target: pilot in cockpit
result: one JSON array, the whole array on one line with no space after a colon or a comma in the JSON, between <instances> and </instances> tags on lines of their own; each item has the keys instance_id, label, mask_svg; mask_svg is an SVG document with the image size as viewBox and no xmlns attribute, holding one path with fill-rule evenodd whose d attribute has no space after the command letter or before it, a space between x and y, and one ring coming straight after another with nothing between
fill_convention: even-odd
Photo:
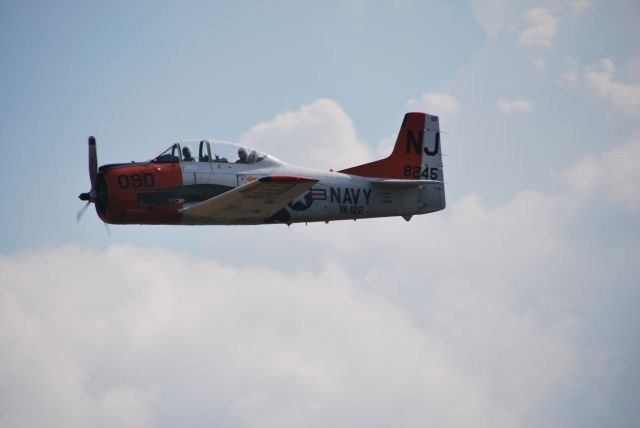
<instances>
[{"instance_id":1,"label":"pilot in cockpit","mask_svg":"<svg viewBox=\"0 0 640 428\"><path fill-rule=\"evenodd\" d=\"M182 147L183 161L195 161L195 159L192 155L191 150L189 146Z\"/></svg>"},{"instance_id":2,"label":"pilot in cockpit","mask_svg":"<svg viewBox=\"0 0 640 428\"><path fill-rule=\"evenodd\" d=\"M244 164L248 163L247 158L247 152L245 148L241 147L238 151L238 155L239 159L234 163L240 163Z\"/></svg>"},{"instance_id":3,"label":"pilot in cockpit","mask_svg":"<svg viewBox=\"0 0 640 428\"><path fill-rule=\"evenodd\" d=\"M250 164L254 163L258 160L258 156L256 151L254 150L252 150L249 154L247 158L247 163L251 163Z\"/></svg>"}]
</instances>

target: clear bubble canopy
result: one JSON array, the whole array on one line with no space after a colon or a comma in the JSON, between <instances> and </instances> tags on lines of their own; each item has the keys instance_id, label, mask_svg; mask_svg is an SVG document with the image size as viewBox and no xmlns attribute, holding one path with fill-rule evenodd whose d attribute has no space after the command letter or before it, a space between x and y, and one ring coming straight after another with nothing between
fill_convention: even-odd
<instances>
[{"instance_id":1,"label":"clear bubble canopy","mask_svg":"<svg viewBox=\"0 0 640 428\"><path fill-rule=\"evenodd\" d=\"M226 141L202 139L204 140L182 140L174 144L152 159L151 162L158 163L168 163L184 161L205 162L236 163L252 164L260 162L267 158L274 160L276 159L261 151L251 148Z\"/></svg>"}]
</instances>

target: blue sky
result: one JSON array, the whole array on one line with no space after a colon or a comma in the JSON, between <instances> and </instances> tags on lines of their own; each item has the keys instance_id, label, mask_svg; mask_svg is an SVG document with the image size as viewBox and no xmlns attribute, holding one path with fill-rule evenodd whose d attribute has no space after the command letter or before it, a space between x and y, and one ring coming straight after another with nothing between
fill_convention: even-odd
<instances>
[{"instance_id":1,"label":"blue sky","mask_svg":"<svg viewBox=\"0 0 640 428\"><path fill-rule=\"evenodd\" d=\"M80 183L84 174L85 136L96 133L100 147L100 160L111 161L148 158L175 140L204 135L233 140L253 125L320 98L333 99L349 112L361 136L373 144L396 130L407 99L434 89L468 63L472 51L481 46L483 35L465 4L402 6L384 2L374 7L340 2L315 4L255 2L244 5L191 3L186 6L154 2L126 2L106 7L84 2L55 4L24 3L4 5L2 53L8 60L2 71L4 92L2 138L6 142L27 139L37 144L13 144L21 158L30 158L59 177L61 182ZM85 189L65 186L49 193L48 206L56 206L56 217L66 230L35 230L37 214L33 213L32 222L24 222L24 209L11 212L8 230L18 233L2 247L12 249L20 240L29 246L42 242L64 242L69 234L80 234L67 210L54 201ZM436 42L452 25L466 28L464 37L457 37L446 45ZM36 180L20 190L36 193L42 184ZM2 170L9 178L17 174L10 165ZM424 55L425 42L434 48L431 55Z\"/></svg>"},{"instance_id":2,"label":"blue sky","mask_svg":"<svg viewBox=\"0 0 640 428\"><path fill-rule=\"evenodd\" d=\"M0 369L0 426L176 426L424 425L455 426L633 426L639 417L640 348L637 341L640 243L640 58L637 2L585 0L547 1L476 0L467 2L356 0L320 2L4 2L0 7L0 120L2 203L0 214ZM113 226L109 236L91 209L77 225L78 194L88 190L86 137L96 135L100 163L148 159L181 138L211 137L247 143L286 161L323 168L350 166L387 155L405 112L413 109L441 116L448 208L442 213L417 217L408 223L399 218L302 226L228 227Z\"/></svg>"}]
</instances>

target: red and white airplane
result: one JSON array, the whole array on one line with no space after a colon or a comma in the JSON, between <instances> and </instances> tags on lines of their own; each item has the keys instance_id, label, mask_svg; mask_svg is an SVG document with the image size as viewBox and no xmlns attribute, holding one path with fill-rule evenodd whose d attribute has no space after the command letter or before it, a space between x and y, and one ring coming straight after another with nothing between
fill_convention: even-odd
<instances>
[{"instance_id":1,"label":"red and white airplane","mask_svg":"<svg viewBox=\"0 0 640 428\"><path fill-rule=\"evenodd\" d=\"M247 225L281 223L285 224L395 216L400 216L409 221L413 215L435 212L446 208L438 116L421 113L406 113L394 148L390 157L339 171L323 171L290 165L261 152L232 144L210 140L184 141L175 144L150 161L103 165L98 170L95 138L89 137L89 168L91 191L80 194L79 199L95 204L98 216L106 223L117 224ZM188 144L198 148L197 158L192 156Z\"/></svg>"}]
</instances>

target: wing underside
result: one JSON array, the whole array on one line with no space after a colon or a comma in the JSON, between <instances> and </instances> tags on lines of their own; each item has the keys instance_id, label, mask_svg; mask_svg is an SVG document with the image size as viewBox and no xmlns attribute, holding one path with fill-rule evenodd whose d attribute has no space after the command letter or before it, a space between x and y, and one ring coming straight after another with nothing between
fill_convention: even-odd
<instances>
[{"instance_id":1,"label":"wing underside","mask_svg":"<svg viewBox=\"0 0 640 428\"><path fill-rule=\"evenodd\" d=\"M209 223L214 224L253 224L265 222L288 203L306 191L319 180L309 178L293 176L267 176L214 197L181 210L185 220L190 223L197 224Z\"/></svg>"}]
</instances>

